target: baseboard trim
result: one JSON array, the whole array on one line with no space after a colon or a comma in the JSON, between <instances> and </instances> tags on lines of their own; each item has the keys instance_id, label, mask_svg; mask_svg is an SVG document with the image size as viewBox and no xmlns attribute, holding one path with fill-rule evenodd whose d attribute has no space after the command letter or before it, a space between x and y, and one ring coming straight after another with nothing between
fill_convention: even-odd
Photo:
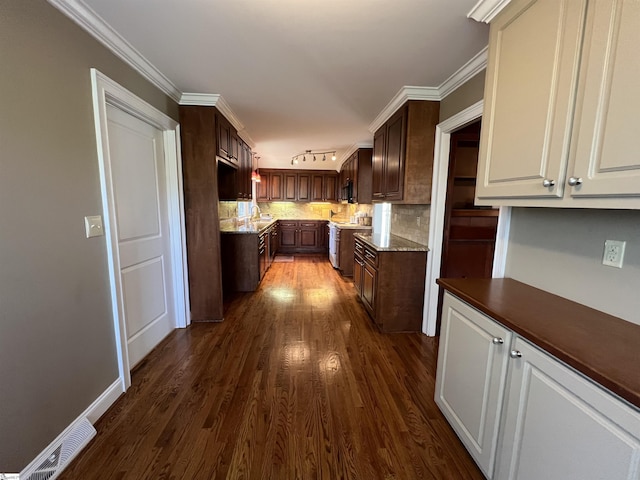
<instances>
[{"instance_id":1,"label":"baseboard trim","mask_svg":"<svg viewBox=\"0 0 640 480\"><path fill-rule=\"evenodd\" d=\"M27 474L38 467L48 458L51 453L80 423L85 417L93 425L120 396L124 392L121 380L117 379L84 411L51 442L31 463L24 468L20 474L20 478L27 478Z\"/></svg>"}]
</instances>

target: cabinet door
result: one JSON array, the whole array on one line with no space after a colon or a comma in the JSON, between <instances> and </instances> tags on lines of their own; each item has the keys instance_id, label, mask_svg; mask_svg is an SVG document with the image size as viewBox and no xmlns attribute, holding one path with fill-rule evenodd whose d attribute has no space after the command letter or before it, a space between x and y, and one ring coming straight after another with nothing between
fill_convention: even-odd
<instances>
[{"instance_id":1,"label":"cabinet door","mask_svg":"<svg viewBox=\"0 0 640 480\"><path fill-rule=\"evenodd\" d=\"M284 200L284 181L282 173L269 173L269 182L268 186L269 192L269 200Z\"/></svg>"},{"instance_id":2,"label":"cabinet door","mask_svg":"<svg viewBox=\"0 0 640 480\"><path fill-rule=\"evenodd\" d=\"M568 187L572 196L615 196L640 195L640 159L636 143L640 137L640 97L638 83L640 76L640 56L638 49L640 42L640 2L628 0L599 0L591 3L587 19L587 29L578 104L573 167L569 170L570 176L583 179L580 186Z\"/></svg>"},{"instance_id":3,"label":"cabinet door","mask_svg":"<svg viewBox=\"0 0 640 480\"><path fill-rule=\"evenodd\" d=\"M298 246L303 249L313 250L318 248L319 241L318 228L318 224L315 222L299 222L299 242Z\"/></svg>"},{"instance_id":4,"label":"cabinet door","mask_svg":"<svg viewBox=\"0 0 640 480\"><path fill-rule=\"evenodd\" d=\"M476 195L478 204L491 205L489 198L562 197L569 152L569 145L586 5L586 0L513 0L491 25L483 118ZM544 187L544 179L555 182L553 187Z\"/></svg>"},{"instance_id":5,"label":"cabinet door","mask_svg":"<svg viewBox=\"0 0 640 480\"><path fill-rule=\"evenodd\" d=\"M229 139L229 156L237 162L238 162L239 158L240 141L234 128L231 125L230 130Z\"/></svg>"},{"instance_id":6,"label":"cabinet door","mask_svg":"<svg viewBox=\"0 0 640 480\"><path fill-rule=\"evenodd\" d=\"M297 222L290 222L286 224L281 224L280 228L279 237L279 249L289 249L297 247Z\"/></svg>"},{"instance_id":7,"label":"cabinet door","mask_svg":"<svg viewBox=\"0 0 640 480\"><path fill-rule=\"evenodd\" d=\"M324 201L324 176L321 174L315 174L312 176L311 187L311 192L312 190L311 197L312 201Z\"/></svg>"},{"instance_id":8,"label":"cabinet door","mask_svg":"<svg viewBox=\"0 0 640 480\"><path fill-rule=\"evenodd\" d=\"M377 271L365 262L362 272L362 295L361 297L365 306L377 324L381 323L383 319L379 319L375 316L377 277Z\"/></svg>"},{"instance_id":9,"label":"cabinet door","mask_svg":"<svg viewBox=\"0 0 640 480\"><path fill-rule=\"evenodd\" d=\"M337 201L337 175L333 174L325 174L323 177L323 201Z\"/></svg>"},{"instance_id":10,"label":"cabinet door","mask_svg":"<svg viewBox=\"0 0 640 480\"><path fill-rule=\"evenodd\" d=\"M354 269L353 276L354 286L358 295L362 296L363 273L364 269L364 262L361 256L354 254Z\"/></svg>"},{"instance_id":11,"label":"cabinet door","mask_svg":"<svg viewBox=\"0 0 640 480\"><path fill-rule=\"evenodd\" d=\"M383 126L374 134L374 141L372 161L372 195L373 199L381 200L384 199L384 157L385 153L386 131L385 125Z\"/></svg>"},{"instance_id":12,"label":"cabinet door","mask_svg":"<svg viewBox=\"0 0 640 480\"><path fill-rule=\"evenodd\" d=\"M640 478L640 413L633 409L558 361L518 337L511 348L521 354L521 358L511 358L509 388L504 419L502 449L496 474L498 479L539 480L581 480L588 479L627 480Z\"/></svg>"},{"instance_id":13,"label":"cabinet door","mask_svg":"<svg viewBox=\"0 0 640 480\"><path fill-rule=\"evenodd\" d=\"M217 115L216 118L217 142L217 152L218 156L226 159L231 156L230 141L231 124L221 115Z\"/></svg>"},{"instance_id":14,"label":"cabinet door","mask_svg":"<svg viewBox=\"0 0 640 480\"><path fill-rule=\"evenodd\" d=\"M352 197L353 201L357 203L359 202L358 197L358 185L359 181L358 178L359 156L359 151L353 155L350 164L350 169L352 180ZM366 203L365 201L361 203Z\"/></svg>"},{"instance_id":15,"label":"cabinet door","mask_svg":"<svg viewBox=\"0 0 640 480\"><path fill-rule=\"evenodd\" d=\"M266 201L270 200L269 194L270 190L271 179L270 178L270 174L266 173L261 173L261 182L256 184L256 189L257 201Z\"/></svg>"},{"instance_id":16,"label":"cabinet door","mask_svg":"<svg viewBox=\"0 0 640 480\"><path fill-rule=\"evenodd\" d=\"M445 293L442 311L441 330L436 379L435 400L439 407L487 478L492 478L498 442L499 425L502 401L505 389L508 361L509 357L507 353L511 338L510 331L448 293Z\"/></svg>"},{"instance_id":17,"label":"cabinet door","mask_svg":"<svg viewBox=\"0 0 640 480\"><path fill-rule=\"evenodd\" d=\"M297 174L297 187L296 200L301 201L312 201L311 182L311 175L307 174Z\"/></svg>"},{"instance_id":18,"label":"cabinet door","mask_svg":"<svg viewBox=\"0 0 640 480\"><path fill-rule=\"evenodd\" d=\"M404 174L405 145L406 133L406 117L407 109L403 108L398 112L388 121L386 137L384 181L384 196L387 201L402 200L403 196Z\"/></svg>"},{"instance_id":19,"label":"cabinet door","mask_svg":"<svg viewBox=\"0 0 640 480\"><path fill-rule=\"evenodd\" d=\"M288 173L283 174L284 194L284 200L289 201L297 201L297 178L298 176L294 173L290 174Z\"/></svg>"}]
</instances>

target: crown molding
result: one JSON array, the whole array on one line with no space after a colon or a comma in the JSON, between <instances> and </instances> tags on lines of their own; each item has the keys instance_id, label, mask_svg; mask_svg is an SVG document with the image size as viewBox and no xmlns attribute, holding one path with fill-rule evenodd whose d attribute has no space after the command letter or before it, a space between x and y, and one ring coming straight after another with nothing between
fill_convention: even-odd
<instances>
[{"instance_id":1,"label":"crown molding","mask_svg":"<svg viewBox=\"0 0 640 480\"><path fill-rule=\"evenodd\" d=\"M467 13L467 18L471 18L479 22L489 23L491 21L509 4L511 0L479 0L473 8Z\"/></svg>"},{"instance_id":2,"label":"crown molding","mask_svg":"<svg viewBox=\"0 0 640 480\"><path fill-rule=\"evenodd\" d=\"M488 46L479 52L471 59L441 84L438 88L440 95L440 101L462 85L486 68L488 55Z\"/></svg>"},{"instance_id":3,"label":"crown molding","mask_svg":"<svg viewBox=\"0 0 640 480\"><path fill-rule=\"evenodd\" d=\"M437 87L403 86L400 90L387 105L369 126L368 128L371 133L374 133L381 126L408 100L423 100L440 101L440 95Z\"/></svg>"},{"instance_id":4,"label":"crown molding","mask_svg":"<svg viewBox=\"0 0 640 480\"><path fill-rule=\"evenodd\" d=\"M364 148L373 148L373 142L356 142L348 147L340 156L337 162L338 165L342 165L351 155L359 149Z\"/></svg>"},{"instance_id":5,"label":"crown molding","mask_svg":"<svg viewBox=\"0 0 640 480\"><path fill-rule=\"evenodd\" d=\"M94 11L81 0L48 0L49 3L76 23L95 38L113 53L139 73L147 80L171 98L177 102L180 100L181 92L174 84Z\"/></svg>"},{"instance_id":6,"label":"crown molding","mask_svg":"<svg viewBox=\"0 0 640 480\"><path fill-rule=\"evenodd\" d=\"M234 127L239 132L243 131L245 128L243 124L223 97L219 94L191 93L183 93L179 100L179 105L208 106L213 106L217 108Z\"/></svg>"}]
</instances>

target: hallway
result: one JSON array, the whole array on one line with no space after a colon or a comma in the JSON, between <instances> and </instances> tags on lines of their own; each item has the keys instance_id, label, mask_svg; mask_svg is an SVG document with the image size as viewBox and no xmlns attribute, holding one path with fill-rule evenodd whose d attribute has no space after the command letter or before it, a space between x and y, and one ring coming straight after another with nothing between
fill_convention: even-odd
<instances>
[{"instance_id":1,"label":"hallway","mask_svg":"<svg viewBox=\"0 0 640 480\"><path fill-rule=\"evenodd\" d=\"M234 295L226 307L224 323L197 323L186 329L173 331L132 373L132 385L95 426L99 434L59 478L64 479L282 479L483 479L481 474L433 402L437 341L420 334L379 334L358 301L353 284L336 273L324 256L299 256L292 263L273 263L256 293Z\"/></svg>"}]
</instances>

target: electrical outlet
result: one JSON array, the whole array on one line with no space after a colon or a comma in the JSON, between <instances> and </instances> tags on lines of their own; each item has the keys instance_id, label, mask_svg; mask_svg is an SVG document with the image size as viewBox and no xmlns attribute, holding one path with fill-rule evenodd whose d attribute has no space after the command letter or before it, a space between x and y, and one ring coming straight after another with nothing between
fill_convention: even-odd
<instances>
[{"instance_id":1,"label":"electrical outlet","mask_svg":"<svg viewBox=\"0 0 640 480\"><path fill-rule=\"evenodd\" d=\"M625 241L607 240L606 239L602 264L618 268L622 268L623 262L624 254L626 243Z\"/></svg>"},{"instance_id":2,"label":"electrical outlet","mask_svg":"<svg viewBox=\"0 0 640 480\"><path fill-rule=\"evenodd\" d=\"M421 223L421 219L420 217L416 217L417 225L419 227Z\"/></svg>"}]
</instances>

